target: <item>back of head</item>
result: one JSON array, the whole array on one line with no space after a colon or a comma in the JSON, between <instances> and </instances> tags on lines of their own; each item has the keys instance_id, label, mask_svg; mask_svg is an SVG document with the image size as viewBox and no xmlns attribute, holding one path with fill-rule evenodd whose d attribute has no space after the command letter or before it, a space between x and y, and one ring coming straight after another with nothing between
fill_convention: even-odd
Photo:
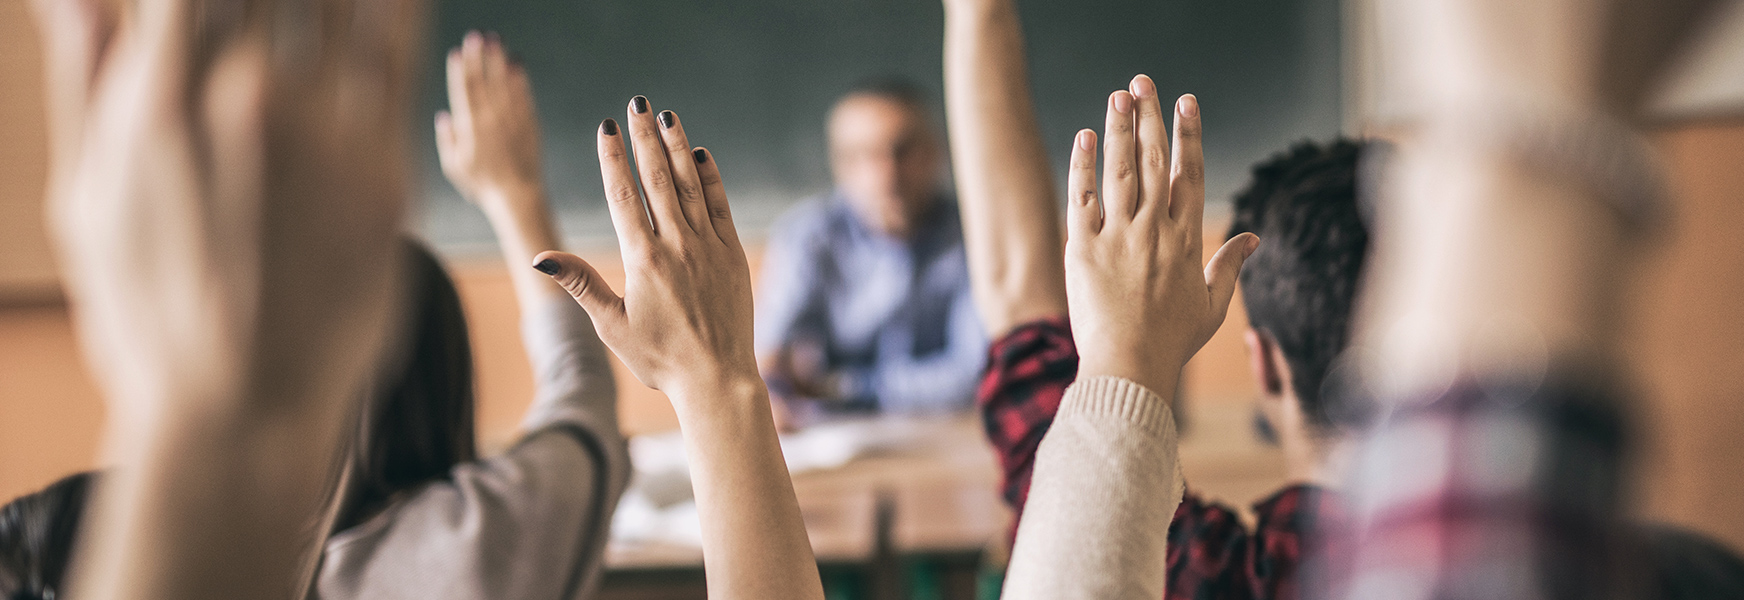
<instances>
[{"instance_id":1,"label":"back of head","mask_svg":"<svg viewBox=\"0 0 1744 600\"><path fill-rule=\"evenodd\" d=\"M63 585L94 474L87 471L65 478L36 493L16 499L0 509L0 600L45 600L55 597L64 590Z\"/></svg>"},{"instance_id":2,"label":"back of head","mask_svg":"<svg viewBox=\"0 0 1744 600\"><path fill-rule=\"evenodd\" d=\"M397 496L430 481L446 478L455 465L475 459L473 366L465 317L456 287L434 254L422 245L408 240L403 255L407 257L407 312L397 368L388 370L360 420L357 440L353 443L345 492L333 530L338 531L355 526L389 505Z\"/></svg>"},{"instance_id":3,"label":"back of head","mask_svg":"<svg viewBox=\"0 0 1744 600\"><path fill-rule=\"evenodd\" d=\"M1359 208L1357 194L1359 162L1363 153L1373 148L1373 144L1340 139L1326 145L1304 142L1254 167L1251 185L1236 195L1228 237L1251 231L1262 239L1261 247L1245 263L1240 277L1245 307L1252 327L1273 338L1289 364L1294 390L1311 425L1324 429L1360 424L1367 416L1358 399L1322 392L1329 372L1348 342L1353 305L1367 254L1370 235Z\"/></svg>"}]
</instances>

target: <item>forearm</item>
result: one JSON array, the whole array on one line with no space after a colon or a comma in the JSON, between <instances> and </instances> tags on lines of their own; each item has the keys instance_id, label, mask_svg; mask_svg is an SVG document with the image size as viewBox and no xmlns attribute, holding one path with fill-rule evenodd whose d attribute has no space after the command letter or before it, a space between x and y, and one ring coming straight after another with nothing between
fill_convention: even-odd
<instances>
[{"instance_id":1,"label":"forearm","mask_svg":"<svg viewBox=\"0 0 1744 600\"><path fill-rule=\"evenodd\" d=\"M529 314L540 303L552 298L567 298L568 294L548 277L532 270L533 259L539 252L561 249L561 240L542 185L518 185L502 187L480 193L492 197L479 199L478 204L482 206L494 232L514 286L523 314Z\"/></svg>"},{"instance_id":2,"label":"forearm","mask_svg":"<svg viewBox=\"0 0 1744 600\"><path fill-rule=\"evenodd\" d=\"M1397 233L1378 236L1370 307L1359 329L1378 355L1392 395L1407 396L1444 383L1450 372L1506 370L1543 362L1543 355L1600 358L1612 354L1620 288L1631 259L1624 222L1594 174L1559 172L1544 165L1577 160L1585 150L1553 136L1579 136L1614 104L1600 92L1599 46L1603 12L1570 0L1452 2L1440 0L1414 8L1408 36L1418 50L1412 72L1438 73L1433 83L1424 85L1434 98L1416 131L1406 138L1386 180L1393 186L1378 231ZM1503 18L1518 11L1540 15L1532 19ZM1552 145L1547 159L1532 144Z\"/></svg>"},{"instance_id":3,"label":"forearm","mask_svg":"<svg viewBox=\"0 0 1744 600\"><path fill-rule=\"evenodd\" d=\"M706 576L711 599L808 598L821 599L823 595L813 555L775 431L766 390L756 377L743 377L736 382L690 392L675 391L673 398L685 439L701 526ZM735 381L726 377L714 381Z\"/></svg>"},{"instance_id":4,"label":"forearm","mask_svg":"<svg viewBox=\"0 0 1744 600\"><path fill-rule=\"evenodd\" d=\"M1128 380L1106 377L1079 381L1068 389L1057 416L1038 450L1028 504L1020 524L1003 593L1009 599L1152 599L1164 595L1167 532L1184 487L1179 469L1175 427L1167 400Z\"/></svg>"},{"instance_id":5,"label":"forearm","mask_svg":"<svg viewBox=\"0 0 1744 600\"><path fill-rule=\"evenodd\" d=\"M161 402L135 422L113 422L107 452L118 467L104 482L91 515L97 535L78 561L87 567L78 582L78 598L192 598L291 597L299 589L302 567L317 544L315 524L322 514L343 432L356 390L332 384L327 389L291 397L287 394L263 394L246 406L224 401L202 402Z\"/></svg>"},{"instance_id":6,"label":"forearm","mask_svg":"<svg viewBox=\"0 0 1744 600\"><path fill-rule=\"evenodd\" d=\"M987 333L996 338L1018 324L1066 314L1061 232L1053 178L1038 126L1028 84L1022 32L1014 4L1009 0L952 0L946 2L945 77L946 105L953 162L974 296Z\"/></svg>"}]
</instances>

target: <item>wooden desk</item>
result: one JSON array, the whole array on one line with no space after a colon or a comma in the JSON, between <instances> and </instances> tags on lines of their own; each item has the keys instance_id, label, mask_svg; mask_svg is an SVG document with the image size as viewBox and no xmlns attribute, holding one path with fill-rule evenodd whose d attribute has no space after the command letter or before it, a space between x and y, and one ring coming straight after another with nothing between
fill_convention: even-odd
<instances>
[{"instance_id":1,"label":"wooden desk","mask_svg":"<svg viewBox=\"0 0 1744 600\"><path fill-rule=\"evenodd\" d=\"M814 552L822 567L855 571L856 599L901 597L904 561L916 556L947 561L953 570L942 577L966 581L970 595L953 594L949 597L972 597L974 573L990 544L1002 544L1010 515L997 494L999 475L996 459L975 417L961 417L913 422L918 443L908 444L901 450L869 454L838 468L798 473L792 479ZM611 543L606 551L606 598L702 598L701 553L695 546Z\"/></svg>"},{"instance_id":2,"label":"wooden desk","mask_svg":"<svg viewBox=\"0 0 1744 600\"><path fill-rule=\"evenodd\" d=\"M878 499L871 491L850 489L818 492L799 496L801 512L814 553L819 563L860 563L872 560L877 550L877 521ZM677 570L700 569L703 563L701 548L689 545L662 543L641 543L631 544L614 541L607 546L605 561L608 570Z\"/></svg>"}]
</instances>

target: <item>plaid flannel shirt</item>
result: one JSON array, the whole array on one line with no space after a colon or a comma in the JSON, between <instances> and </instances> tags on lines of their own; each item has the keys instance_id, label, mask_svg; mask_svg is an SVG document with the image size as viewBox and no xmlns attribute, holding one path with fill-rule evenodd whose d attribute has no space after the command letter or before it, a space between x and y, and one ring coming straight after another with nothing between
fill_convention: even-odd
<instances>
[{"instance_id":1,"label":"plaid flannel shirt","mask_svg":"<svg viewBox=\"0 0 1744 600\"><path fill-rule=\"evenodd\" d=\"M1305 535L1335 502L1325 502L1327 494L1311 485L1290 486L1255 504L1256 528L1250 532L1242 525L1234 509L1204 500L1189 490L1178 507L1168 533L1166 597L1179 600L1245 599L1293 599L1298 597L1298 571L1307 547ZM1036 450L1055 416L1064 393L1076 376L1079 358L1068 326L1063 319L1038 321L1018 327L991 346L989 364L976 393L988 437L997 450L1003 467L1003 495L1020 517L1029 489Z\"/></svg>"},{"instance_id":2,"label":"plaid flannel shirt","mask_svg":"<svg viewBox=\"0 0 1744 600\"><path fill-rule=\"evenodd\" d=\"M1363 440L1350 488L1354 527L1335 534L1327 566L1330 598L1410 600L1483 598L1500 600L1657 597L1650 555L1624 507L1625 422L1611 386L1593 385L1610 379L1593 370L1552 370L1549 379L1510 382L1464 378L1435 393L1390 404L1397 407Z\"/></svg>"}]
</instances>

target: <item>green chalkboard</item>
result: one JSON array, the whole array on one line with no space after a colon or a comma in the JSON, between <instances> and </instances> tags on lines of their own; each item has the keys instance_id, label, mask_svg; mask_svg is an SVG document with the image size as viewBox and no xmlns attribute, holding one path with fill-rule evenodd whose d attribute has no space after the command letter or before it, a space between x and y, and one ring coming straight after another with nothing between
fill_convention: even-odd
<instances>
[{"instance_id":1,"label":"green chalkboard","mask_svg":"<svg viewBox=\"0 0 1744 600\"><path fill-rule=\"evenodd\" d=\"M914 79L940 101L943 12L939 0L438 0L420 121L447 104L440 72L443 52L471 28L495 30L530 69L543 122L547 182L567 235L584 238L610 237L594 151L593 130L604 117L621 117L629 97L645 93L659 109L675 109L684 119L693 144L710 146L720 161L742 230L751 237L784 208L830 186L821 124L832 100L858 80L893 75ZM1248 165L1297 139L1333 136L1340 131L1339 0L1019 0L1029 44L1032 78L1043 130L1061 170L1073 130L1100 126L1105 95L1141 72L1153 75L1165 95L1195 92L1204 107L1210 198L1220 202L1245 180ZM420 127L423 191L417 225L439 246L452 250L489 245L492 239L482 216L465 204L440 176L430 131Z\"/></svg>"}]
</instances>

